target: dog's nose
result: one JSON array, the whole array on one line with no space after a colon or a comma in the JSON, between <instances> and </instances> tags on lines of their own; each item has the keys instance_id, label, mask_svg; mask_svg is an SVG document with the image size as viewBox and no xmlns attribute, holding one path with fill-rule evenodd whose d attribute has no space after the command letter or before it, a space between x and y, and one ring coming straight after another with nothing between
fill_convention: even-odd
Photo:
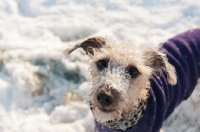
<instances>
[{"instance_id":1,"label":"dog's nose","mask_svg":"<svg viewBox=\"0 0 200 132\"><path fill-rule=\"evenodd\" d=\"M99 104L103 107L105 107L111 105L114 101L114 97L111 95L109 95L103 92L101 92L97 94L97 100Z\"/></svg>"}]
</instances>

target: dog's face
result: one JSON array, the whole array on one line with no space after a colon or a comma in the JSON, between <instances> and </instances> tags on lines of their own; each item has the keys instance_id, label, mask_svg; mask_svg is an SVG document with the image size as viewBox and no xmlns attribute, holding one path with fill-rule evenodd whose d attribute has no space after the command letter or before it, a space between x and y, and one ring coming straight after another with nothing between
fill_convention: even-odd
<instances>
[{"instance_id":1,"label":"dog's face","mask_svg":"<svg viewBox=\"0 0 200 132\"><path fill-rule=\"evenodd\" d=\"M90 80L92 87L91 94L89 95L89 99L91 104L91 108L95 118L99 121L103 122L117 118L120 118L122 114L131 110L136 105L141 101L148 99L148 90L150 86L149 80L154 72L164 70L167 74L169 83L176 84L176 79L175 70L173 66L169 64L164 53L151 49L145 49L144 47L126 43L122 44L115 44L106 42L106 40L100 37L94 37L96 38L91 38L75 46L75 48L71 49L69 53L81 46L91 58L90 65Z\"/></svg>"}]
</instances>

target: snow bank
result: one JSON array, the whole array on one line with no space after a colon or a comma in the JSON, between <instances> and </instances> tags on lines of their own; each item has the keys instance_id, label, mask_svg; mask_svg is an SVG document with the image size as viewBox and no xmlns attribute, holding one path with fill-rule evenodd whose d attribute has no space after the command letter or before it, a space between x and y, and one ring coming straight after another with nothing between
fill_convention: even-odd
<instances>
[{"instance_id":1,"label":"snow bank","mask_svg":"<svg viewBox=\"0 0 200 132\"><path fill-rule=\"evenodd\" d=\"M91 132L94 126L93 117L88 107L86 96L90 88L87 81L88 73L87 57L82 52L76 51L69 57L63 58L62 53L63 47L72 43L76 43L81 39L91 35L99 35L109 38L114 41L126 41L138 44L145 43L151 46L155 46L176 34L192 28L197 28L200 24L200 3L196 0L165 0L161 1L155 0L140 0L136 1L130 0L123 1L109 0L95 1L79 0L2 0L0 2L0 131L3 132L53 132L57 131L62 132ZM165 132L175 132L179 131L192 132L199 131L200 122L199 118L200 112L199 95L200 91L196 89L191 98L183 103L165 123L163 127Z\"/></svg>"}]
</instances>

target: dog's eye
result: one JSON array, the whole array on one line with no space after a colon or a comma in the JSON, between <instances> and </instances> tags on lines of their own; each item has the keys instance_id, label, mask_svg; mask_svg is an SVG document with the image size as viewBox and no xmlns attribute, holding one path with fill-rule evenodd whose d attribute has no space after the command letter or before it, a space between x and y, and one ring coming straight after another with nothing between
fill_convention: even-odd
<instances>
[{"instance_id":1,"label":"dog's eye","mask_svg":"<svg viewBox=\"0 0 200 132\"><path fill-rule=\"evenodd\" d=\"M131 76L131 78L135 78L139 73L140 72L136 69L138 68L132 67L129 69L129 73Z\"/></svg>"},{"instance_id":2,"label":"dog's eye","mask_svg":"<svg viewBox=\"0 0 200 132\"><path fill-rule=\"evenodd\" d=\"M103 69L107 68L107 66L108 64L106 60L100 60L97 62L97 66L99 70L103 70Z\"/></svg>"}]
</instances>

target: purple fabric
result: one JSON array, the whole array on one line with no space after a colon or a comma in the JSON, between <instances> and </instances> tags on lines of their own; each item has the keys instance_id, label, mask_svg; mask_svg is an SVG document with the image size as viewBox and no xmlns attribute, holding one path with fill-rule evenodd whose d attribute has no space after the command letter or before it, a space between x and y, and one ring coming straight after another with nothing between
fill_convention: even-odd
<instances>
[{"instance_id":1,"label":"purple fabric","mask_svg":"<svg viewBox=\"0 0 200 132\"><path fill-rule=\"evenodd\" d=\"M166 76L163 72L159 80L157 77L153 76L150 81L151 81L150 96L148 99L148 103L147 108L142 119L138 123L138 124L126 130L125 132L154 132L159 132L162 126L163 122L174 110L182 101L187 99L190 95L194 89L197 83L197 81L200 76L200 29L193 29L178 35L170 39L162 45L160 49L165 52L170 63L175 67L177 75L178 81L176 85L172 87L167 81ZM116 131L110 129L96 122L95 132L123 132L125 131L120 130Z\"/></svg>"}]
</instances>

